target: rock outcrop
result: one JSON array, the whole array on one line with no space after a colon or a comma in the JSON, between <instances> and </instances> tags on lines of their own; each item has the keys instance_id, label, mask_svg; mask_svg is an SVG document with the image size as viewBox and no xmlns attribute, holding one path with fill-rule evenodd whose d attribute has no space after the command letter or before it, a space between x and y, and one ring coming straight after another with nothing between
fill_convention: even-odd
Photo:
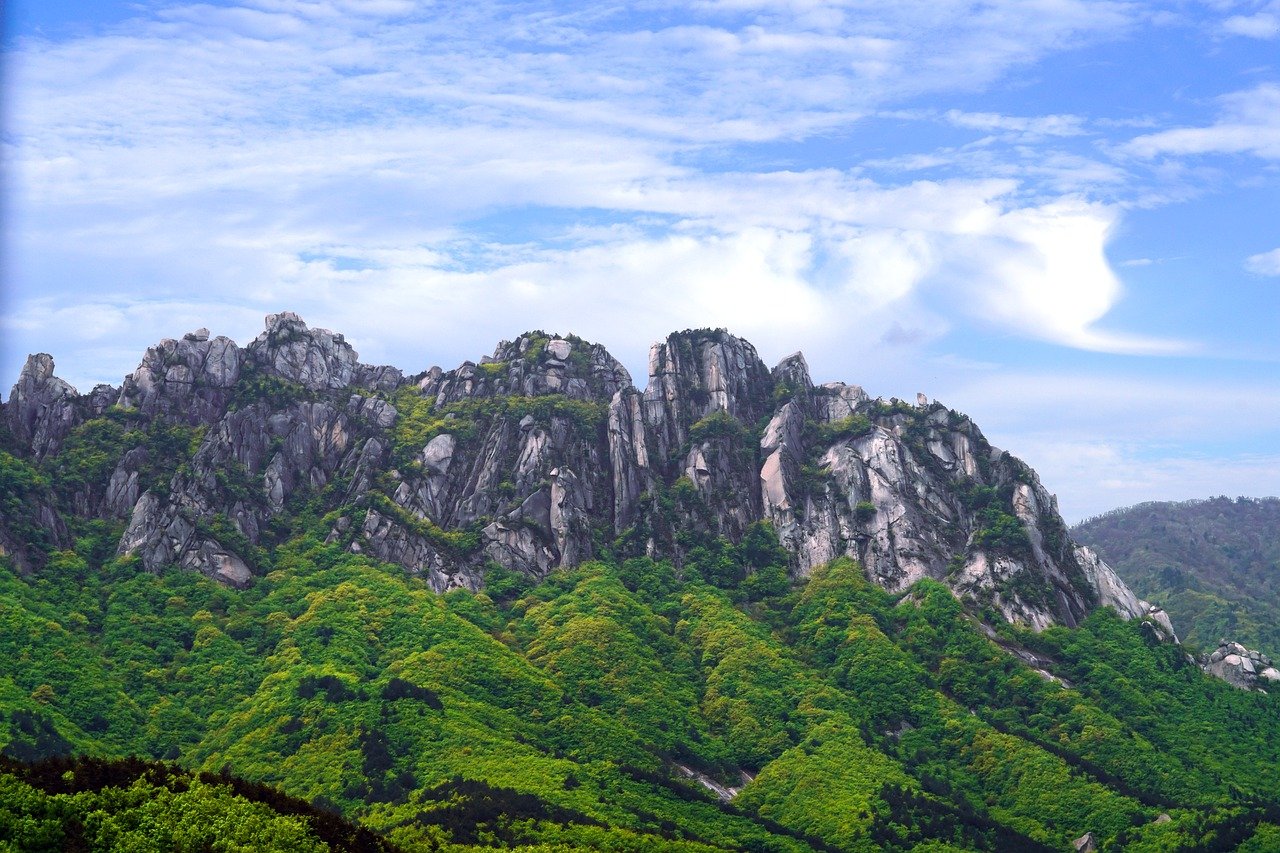
<instances>
[{"instance_id":1,"label":"rock outcrop","mask_svg":"<svg viewBox=\"0 0 1280 853\"><path fill-rule=\"evenodd\" d=\"M210 339L208 330L203 328L187 334L180 340L166 339L147 350L138 368L125 379L117 403L126 410L135 410L146 417L161 417L195 425L213 423L226 411L243 366L243 354L230 338L220 336Z\"/></svg>"},{"instance_id":2,"label":"rock outcrop","mask_svg":"<svg viewBox=\"0 0 1280 853\"><path fill-rule=\"evenodd\" d=\"M1265 690L1275 686L1280 686L1280 670L1275 667L1271 658L1261 652L1248 649L1238 643L1223 639L1219 643L1218 648L1204 658L1202 668L1207 672L1239 688Z\"/></svg>"},{"instance_id":3,"label":"rock outcrop","mask_svg":"<svg viewBox=\"0 0 1280 853\"><path fill-rule=\"evenodd\" d=\"M78 404L78 393L74 387L54 375L54 359L47 353L37 353L28 357L4 407L4 414L7 427L14 440L36 460L56 451L65 437L84 418Z\"/></svg>"},{"instance_id":4,"label":"rock outcrop","mask_svg":"<svg viewBox=\"0 0 1280 853\"><path fill-rule=\"evenodd\" d=\"M621 556L642 554L683 564L690 543L741 539L754 524L770 522L799 576L841 555L857 558L875 582L898 591L925 577L945 581L961 598L1033 627L1076 623L1095 606L1107 605L1172 639L1167 617L1138 599L1099 558L1071 542L1053 499L1027 465L990 445L970 419L918 394L916 404L870 398L858 385L813 385L804 357L796 352L769 370L749 343L722 330L681 331L652 346L644 391L602 346L534 331L498 345L492 355L447 371L436 366L408 380L396 368L365 365L341 334L308 327L295 313L267 316L265 331L244 349L203 329L151 347L118 393L106 385L83 397L52 375L52 358L32 355L3 411L9 431L34 460L53 454L73 428L116 405L136 431L167 423L199 448L165 469L145 441L124 449L78 497L76 512L129 519L119 553L134 554L148 571L175 563L239 587L250 583L263 553L286 536L303 509L332 518L328 541L423 575L436 589L480 587L489 564L538 576L594 557L603 545Z\"/></svg>"}]
</instances>

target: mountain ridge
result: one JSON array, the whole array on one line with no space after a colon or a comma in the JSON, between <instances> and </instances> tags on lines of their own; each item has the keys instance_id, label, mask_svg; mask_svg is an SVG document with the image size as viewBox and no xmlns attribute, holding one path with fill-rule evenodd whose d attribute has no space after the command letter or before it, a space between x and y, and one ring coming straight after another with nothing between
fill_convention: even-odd
<instances>
[{"instance_id":1,"label":"mountain ridge","mask_svg":"<svg viewBox=\"0 0 1280 853\"><path fill-rule=\"evenodd\" d=\"M138 555L148 571L172 562L241 587L251 582L253 551L290 500L324 491L324 509L337 512L330 538L427 576L436 589L481 587L486 562L539 577L556 567L588 560L610 536L634 553L682 560L676 527L739 542L753 523L770 522L799 576L841 555L857 558L875 582L895 592L926 576L940 579L972 603L1036 627L1076 623L1098 603L1114 607L1127 618L1152 619L1170 637L1174 631L1162 611L1138 599L1103 561L1072 543L1052 497L1027 465L990 444L968 417L919 396L916 403L870 398L858 385L812 383L802 354L794 353L769 370L750 343L721 330L685 330L652 346L647 388L636 389L627 370L599 344L537 332L499 343L492 355L448 371L433 367L407 378L397 367L364 365L341 334L308 326L294 313L269 314L264 332L243 348L204 329L152 346L119 389L101 385L83 396L53 374L52 357L31 356L2 411L15 442L37 460L56 452L82 425L106 417L189 431L194 450L167 482L147 481L147 459L126 448L103 483L86 483L71 502L89 515L127 520L119 553ZM63 525L47 502L40 505L41 526L58 543ZM21 542L0 532L0 540L23 566Z\"/></svg>"}]
</instances>

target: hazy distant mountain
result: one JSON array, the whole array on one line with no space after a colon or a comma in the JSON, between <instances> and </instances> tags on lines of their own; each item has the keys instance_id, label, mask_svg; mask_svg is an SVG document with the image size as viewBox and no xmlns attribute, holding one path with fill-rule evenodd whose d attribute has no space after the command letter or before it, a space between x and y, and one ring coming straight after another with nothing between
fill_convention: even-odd
<instances>
[{"instance_id":1,"label":"hazy distant mountain","mask_svg":"<svg viewBox=\"0 0 1280 853\"><path fill-rule=\"evenodd\" d=\"M1208 648L1224 636L1272 653L1280 652L1280 498L1251 499L1219 497L1201 501L1145 503L1092 518L1072 528L1073 537L1097 551L1139 595L1165 607L1184 640Z\"/></svg>"}]
</instances>

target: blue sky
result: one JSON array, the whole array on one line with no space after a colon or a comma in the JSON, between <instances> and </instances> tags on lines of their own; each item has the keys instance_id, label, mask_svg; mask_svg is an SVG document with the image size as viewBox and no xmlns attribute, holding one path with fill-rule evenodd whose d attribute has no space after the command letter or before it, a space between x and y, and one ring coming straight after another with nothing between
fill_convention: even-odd
<instances>
[{"instance_id":1,"label":"blue sky","mask_svg":"<svg viewBox=\"0 0 1280 853\"><path fill-rule=\"evenodd\" d=\"M722 325L754 342L768 363L801 348L817 381L842 380L910 400L919 390L973 416L992 440L1035 466L1070 520L1141 500L1280 493L1280 1L989 0L985 2L713 0L622 4L420 3L407 0L246 0L208 3L9 0L4 59L4 239L0 382L11 383L28 351L52 352L60 374L84 391L97 382L119 383L150 343L202 326L247 343L270 311L297 310L309 323L343 331L366 359L414 371L476 358L528 328L574 333L606 344L644 386L648 344L679 328Z\"/></svg>"}]
</instances>

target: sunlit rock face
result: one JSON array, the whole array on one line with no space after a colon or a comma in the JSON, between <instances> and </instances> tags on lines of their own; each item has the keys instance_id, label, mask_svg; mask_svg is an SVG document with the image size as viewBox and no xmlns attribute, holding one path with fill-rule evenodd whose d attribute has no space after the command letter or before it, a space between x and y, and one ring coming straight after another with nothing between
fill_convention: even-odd
<instances>
[{"instance_id":1,"label":"sunlit rock face","mask_svg":"<svg viewBox=\"0 0 1280 853\"><path fill-rule=\"evenodd\" d=\"M77 512L127 523L118 548L152 571L174 563L238 587L253 583L256 553L290 535L294 518L324 516L327 542L403 567L438 589L479 588L492 565L538 577L601 554L645 555L681 565L692 542L741 539L752 525L768 521L788 552L797 578L838 556L856 557L871 580L897 592L926 577L942 581L977 611L1039 628L1076 622L1102 604L1174 637L1166 615L1139 600L1097 555L1072 543L1051 496L1026 464L990 445L969 418L919 394L915 403L870 398L858 385L812 383L803 355L796 352L769 370L750 343L721 330L684 330L653 345L643 391L605 348L576 337L531 332L498 344L491 355L447 371L436 366L410 377L393 367L366 365L341 334L309 327L294 313L268 315L263 332L245 348L202 329L151 347L119 391L104 386L83 397L55 376L49 355L31 356L3 411L5 424L23 452L37 459L56 452L80 424L110 412L137 430L168 424L186 430L181 459L159 460L148 446L121 447L98 483L77 496Z\"/></svg>"}]
</instances>

